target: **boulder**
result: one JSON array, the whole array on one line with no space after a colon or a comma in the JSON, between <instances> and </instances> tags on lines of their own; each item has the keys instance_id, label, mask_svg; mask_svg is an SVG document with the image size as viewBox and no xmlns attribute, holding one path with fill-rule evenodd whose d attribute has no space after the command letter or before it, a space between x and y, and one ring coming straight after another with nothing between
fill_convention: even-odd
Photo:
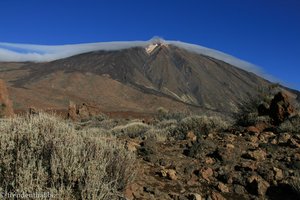
<instances>
[{"instance_id":1,"label":"boulder","mask_svg":"<svg viewBox=\"0 0 300 200\"><path fill-rule=\"evenodd\" d=\"M278 168L274 167L273 166L273 170L275 175L274 174L275 178L274 176L275 180L279 181L284 179L284 175L282 170Z\"/></svg>"},{"instance_id":2,"label":"boulder","mask_svg":"<svg viewBox=\"0 0 300 200\"><path fill-rule=\"evenodd\" d=\"M211 155L213 158L218 160L224 163L231 163L235 161L237 156L239 156L240 152L238 150L237 152L235 148L222 147L218 147L216 151Z\"/></svg>"},{"instance_id":3,"label":"boulder","mask_svg":"<svg viewBox=\"0 0 300 200\"><path fill-rule=\"evenodd\" d=\"M128 187L127 185L124 191L124 195L126 199L131 200L136 199L139 195L137 194L141 193L142 187L135 183L131 183L133 184L129 184Z\"/></svg>"},{"instance_id":4,"label":"boulder","mask_svg":"<svg viewBox=\"0 0 300 200\"><path fill-rule=\"evenodd\" d=\"M73 120L74 121L78 120L79 118L78 114L77 113L77 107L75 103L71 101L69 102L68 113L68 118Z\"/></svg>"},{"instance_id":5,"label":"boulder","mask_svg":"<svg viewBox=\"0 0 300 200\"><path fill-rule=\"evenodd\" d=\"M192 194L188 194L187 197L189 200L202 200L202 196L200 194L194 193L190 193Z\"/></svg>"},{"instance_id":6,"label":"boulder","mask_svg":"<svg viewBox=\"0 0 300 200\"><path fill-rule=\"evenodd\" d=\"M232 144L226 144L226 148L233 149L236 147Z\"/></svg>"},{"instance_id":7,"label":"boulder","mask_svg":"<svg viewBox=\"0 0 300 200\"><path fill-rule=\"evenodd\" d=\"M290 138L292 139L289 139L287 143L289 147L293 148L300 149L300 145L294 138Z\"/></svg>"},{"instance_id":8,"label":"boulder","mask_svg":"<svg viewBox=\"0 0 300 200\"><path fill-rule=\"evenodd\" d=\"M206 168L202 168L200 171L201 174L203 178L204 179L209 182L210 182L210 178L212 177L214 173L212 169L209 167L204 167Z\"/></svg>"},{"instance_id":9,"label":"boulder","mask_svg":"<svg viewBox=\"0 0 300 200\"><path fill-rule=\"evenodd\" d=\"M214 159L210 157L206 157L205 159L205 163L209 165L216 163L215 162L215 160Z\"/></svg>"},{"instance_id":10,"label":"boulder","mask_svg":"<svg viewBox=\"0 0 300 200\"><path fill-rule=\"evenodd\" d=\"M264 196L265 195L267 191L270 186L270 184L266 181L260 177L258 176L252 175L254 176L249 177L247 181L248 182L247 187L248 192L254 195L260 196Z\"/></svg>"},{"instance_id":11,"label":"boulder","mask_svg":"<svg viewBox=\"0 0 300 200\"><path fill-rule=\"evenodd\" d=\"M291 136L292 137L290 133L280 133L278 136L278 143L281 144L286 144L289 140L290 138L291 140Z\"/></svg>"},{"instance_id":12,"label":"boulder","mask_svg":"<svg viewBox=\"0 0 300 200\"><path fill-rule=\"evenodd\" d=\"M79 117L83 119L90 118L88 117L92 116L92 114L90 114L88 107L88 105L84 103L80 105L79 104L77 108Z\"/></svg>"},{"instance_id":13,"label":"boulder","mask_svg":"<svg viewBox=\"0 0 300 200\"><path fill-rule=\"evenodd\" d=\"M269 132L262 132L259 136L259 138L258 136L260 142L263 143L267 143L268 141L276 138L276 136L273 132L267 131Z\"/></svg>"},{"instance_id":14,"label":"boulder","mask_svg":"<svg viewBox=\"0 0 300 200\"><path fill-rule=\"evenodd\" d=\"M173 169L163 169L160 171L161 177L165 177L171 180L177 180L177 178L176 171Z\"/></svg>"},{"instance_id":15,"label":"boulder","mask_svg":"<svg viewBox=\"0 0 300 200\"><path fill-rule=\"evenodd\" d=\"M234 192L237 194L245 194L246 192L245 188L241 185L235 184L234 187Z\"/></svg>"},{"instance_id":16,"label":"boulder","mask_svg":"<svg viewBox=\"0 0 300 200\"><path fill-rule=\"evenodd\" d=\"M81 119L86 119L90 117L95 116L101 113L100 109L96 106L94 106L90 104L87 103L77 104L71 101L69 102L68 113L68 118L74 120L72 121L77 121Z\"/></svg>"},{"instance_id":17,"label":"boulder","mask_svg":"<svg viewBox=\"0 0 300 200\"><path fill-rule=\"evenodd\" d=\"M9 98L9 97L6 84L5 83L3 80L0 80L0 117L12 117L14 114L12 101Z\"/></svg>"},{"instance_id":18,"label":"boulder","mask_svg":"<svg viewBox=\"0 0 300 200\"><path fill-rule=\"evenodd\" d=\"M300 161L300 153L295 153L293 157L294 160L299 161Z\"/></svg>"},{"instance_id":19,"label":"boulder","mask_svg":"<svg viewBox=\"0 0 300 200\"><path fill-rule=\"evenodd\" d=\"M288 95L282 92L280 92L276 94L272 100L270 105L269 114L270 118L273 119L275 125L278 125L284 121L295 112L294 107L292 106Z\"/></svg>"},{"instance_id":20,"label":"boulder","mask_svg":"<svg viewBox=\"0 0 300 200\"><path fill-rule=\"evenodd\" d=\"M257 150L253 150L255 151L250 150L246 152L246 153L242 155L243 158L250 159L258 161L262 161L266 159L267 153L263 150L259 149Z\"/></svg>"},{"instance_id":21,"label":"boulder","mask_svg":"<svg viewBox=\"0 0 300 200\"><path fill-rule=\"evenodd\" d=\"M246 141L248 141L255 144L255 142L256 144L258 140L259 140L257 136L248 136L250 137L246 137Z\"/></svg>"},{"instance_id":22,"label":"boulder","mask_svg":"<svg viewBox=\"0 0 300 200\"><path fill-rule=\"evenodd\" d=\"M240 171L246 172L247 171L253 171L257 170L257 164L258 166L257 162L249 161L244 161L239 164L235 166L235 170Z\"/></svg>"},{"instance_id":23,"label":"boulder","mask_svg":"<svg viewBox=\"0 0 300 200\"><path fill-rule=\"evenodd\" d=\"M229 191L229 189L224 183L220 182L219 182L217 186L218 190L223 193L228 193Z\"/></svg>"},{"instance_id":24,"label":"boulder","mask_svg":"<svg viewBox=\"0 0 300 200\"><path fill-rule=\"evenodd\" d=\"M225 200L227 199L223 197L220 193L213 191L212 190L211 199L214 200Z\"/></svg>"},{"instance_id":25,"label":"boulder","mask_svg":"<svg viewBox=\"0 0 300 200\"><path fill-rule=\"evenodd\" d=\"M31 115L35 115L39 114L38 108L37 110L35 107L30 107L28 110L28 114Z\"/></svg>"},{"instance_id":26,"label":"boulder","mask_svg":"<svg viewBox=\"0 0 300 200\"><path fill-rule=\"evenodd\" d=\"M248 126L250 127L246 127L248 128L246 129L249 134L251 135L255 135L261 132L259 131L261 130L257 130L259 129L254 126Z\"/></svg>"},{"instance_id":27,"label":"boulder","mask_svg":"<svg viewBox=\"0 0 300 200\"><path fill-rule=\"evenodd\" d=\"M196 141L197 140L197 136L195 135L193 131L189 131L186 135L186 139L190 141Z\"/></svg>"}]
</instances>

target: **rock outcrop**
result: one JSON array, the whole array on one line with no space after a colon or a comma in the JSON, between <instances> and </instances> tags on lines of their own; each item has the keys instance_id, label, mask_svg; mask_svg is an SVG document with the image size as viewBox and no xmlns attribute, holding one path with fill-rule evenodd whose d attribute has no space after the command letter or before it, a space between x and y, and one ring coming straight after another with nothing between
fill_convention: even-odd
<instances>
[{"instance_id":1,"label":"rock outcrop","mask_svg":"<svg viewBox=\"0 0 300 200\"><path fill-rule=\"evenodd\" d=\"M6 84L5 83L3 80L0 80L0 117L12 117L14 114L12 103L12 102L9 98L9 97Z\"/></svg>"},{"instance_id":2,"label":"rock outcrop","mask_svg":"<svg viewBox=\"0 0 300 200\"><path fill-rule=\"evenodd\" d=\"M75 102L70 101L68 111L68 118L74 120L72 121L77 121L82 119L86 119L90 117L94 116L101 113L100 109L97 107L90 104L85 103L79 104L73 103Z\"/></svg>"},{"instance_id":3,"label":"rock outcrop","mask_svg":"<svg viewBox=\"0 0 300 200\"><path fill-rule=\"evenodd\" d=\"M258 114L260 116L269 116L272 120L274 124L274 125L278 125L285 121L286 120L291 116L292 116L295 111L295 109L292 104L291 101L291 100L288 94L283 92L278 92L271 101L270 105L266 104L268 103L264 103L260 104L257 108Z\"/></svg>"},{"instance_id":4,"label":"rock outcrop","mask_svg":"<svg viewBox=\"0 0 300 200\"><path fill-rule=\"evenodd\" d=\"M282 92L280 92L276 94L271 102L269 110L269 116L273 119L275 124L280 124L294 113L294 108L291 103L288 95Z\"/></svg>"}]
</instances>

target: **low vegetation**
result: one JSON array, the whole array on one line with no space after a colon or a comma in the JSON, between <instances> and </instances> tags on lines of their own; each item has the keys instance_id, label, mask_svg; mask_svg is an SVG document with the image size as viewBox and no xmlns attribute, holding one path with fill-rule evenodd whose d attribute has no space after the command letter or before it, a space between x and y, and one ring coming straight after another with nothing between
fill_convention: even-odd
<instances>
[{"instance_id":1,"label":"low vegetation","mask_svg":"<svg viewBox=\"0 0 300 200\"><path fill-rule=\"evenodd\" d=\"M0 122L0 178L0 192L13 193L23 192L29 194L35 192L43 192L47 191L58 198L65 199L118 199L122 194L126 186L134 177L137 163L136 162L135 154L127 150L119 138L126 137L144 139L149 139L160 142L176 138L189 131L193 131L198 134L207 133L214 130L227 128L228 124L224 121L217 117L197 116L190 116L186 117L177 115L171 115L166 119L156 120L151 124L144 123L140 120L123 120L111 119L103 115L75 123L63 120L57 116L43 113L39 113L41 114L21 116L11 119L2 119Z\"/></svg>"},{"instance_id":2,"label":"low vegetation","mask_svg":"<svg viewBox=\"0 0 300 200\"><path fill-rule=\"evenodd\" d=\"M156 115L157 120L161 121L168 120L174 120L179 121L185 117L189 116L191 114L188 112L178 112L170 111L162 107L159 107L157 110L157 117Z\"/></svg>"},{"instance_id":3,"label":"low vegetation","mask_svg":"<svg viewBox=\"0 0 300 200\"><path fill-rule=\"evenodd\" d=\"M216 185L219 192L225 193L237 191L250 197L260 194L267 195L277 194L272 189L280 188L282 182L295 194L299 194L299 175L295 175L297 170L288 172L286 168L299 169L298 163L300 156L296 151L300 144L299 135L290 133L300 133L300 115L295 113L276 127L269 116L259 116L257 109L258 100L239 114L235 125L232 120L216 115L191 115L187 113L172 113L161 108L156 117L149 119L112 119L103 114L91 117L79 122L74 122L61 119L57 116L43 113L21 116L11 119L0 119L0 193L38 193L48 192L56 199L125 199L126 189L138 182L142 189L134 192L152 196L163 194L148 186L166 179L170 182L184 184L188 182L190 177L197 176L199 181L189 183L197 184L208 180L210 190L197 191L207 197L211 195ZM233 173L239 183L232 183L224 182L226 176ZM269 131L255 130L257 124L265 124ZM282 157L281 147L289 154L289 160ZM150 176L151 184L147 185L146 178ZM255 176L251 177L248 172L250 168ZM255 163L255 165L248 167L249 163ZM269 187L260 189L260 185ZM192 190L183 195L190 195ZM273 156L266 156L271 152ZM254 177L255 181L248 181ZM202 188L198 185L193 188ZM286 177L287 183L283 182ZM273 158L276 162L269 160Z\"/></svg>"},{"instance_id":4,"label":"low vegetation","mask_svg":"<svg viewBox=\"0 0 300 200\"><path fill-rule=\"evenodd\" d=\"M280 90L277 84L274 84L267 87L259 90L258 95L254 97L248 99L241 103L239 110L239 112L234 115L236 125L246 127L251 126L255 126L258 124L274 125L274 126L278 127L278 131L283 132L291 132L295 133L300 131L300 114L298 113L299 107L299 103L285 91Z\"/></svg>"},{"instance_id":5,"label":"low vegetation","mask_svg":"<svg viewBox=\"0 0 300 200\"><path fill-rule=\"evenodd\" d=\"M48 192L55 196L56 199L117 199L121 196L125 186L131 181L134 176L136 167L135 160L135 155L125 149L124 145L118 143L114 137L109 137L96 130L85 129L81 130L76 130L74 126L54 116L46 114L39 114L39 115L20 117L14 119L4 120L0 120L0 192L4 193L25 193Z\"/></svg>"},{"instance_id":6,"label":"low vegetation","mask_svg":"<svg viewBox=\"0 0 300 200\"><path fill-rule=\"evenodd\" d=\"M149 126L148 125L141 122L132 122L125 125L117 126L112 129L111 130L112 134L116 135L117 136L121 136L125 134L125 135L131 137L129 138L143 137L146 131L149 130Z\"/></svg>"},{"instance_id":7,"label":"low vegetation","mask_svg":"<svg viewBox=\"0 0 300 200\"><path fill-rule=\"evenodd\" d=\"M284 122L279 126L279 130L282 132L289 132L299 134L300 132L300 114L298 114L290 118Z\"/></svg>"},{"instance_id":8,"label":"low vegetation","mask_svg":"<svg viewBox=\"0 0 300 200\"><path fill-rule=\"evenodd\" d=\"M196 115L192 115L184 118L181 120L173 131L172 135L179 139L184 139L186 133L190 131L192 131L198 136L214 131L220 131L228 128L230 125L229 121L227 121L217 116L205 116L207 115L200 116Z\"/></svg>"}]
</instances>

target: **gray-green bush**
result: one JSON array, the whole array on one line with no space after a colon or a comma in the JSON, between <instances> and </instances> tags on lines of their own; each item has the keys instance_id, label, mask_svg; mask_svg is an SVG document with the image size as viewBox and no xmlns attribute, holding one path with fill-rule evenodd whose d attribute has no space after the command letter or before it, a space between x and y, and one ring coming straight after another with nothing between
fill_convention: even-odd
<instances>
[{"instance_id":1,"label":"gray-green bush","mask_svg":"<svg viewBox=\"0 0 300 200\"><path fill-rule=\"evenodd\" d=\"M129 124L114 127L111 131L113 135L119 136L123 136L125 135L131 137L129 138L143 137L144 133L151 128L150 127L150 126L141 122L129 122L131 123L127 123Z\"/></svg>"},{"instance_id":2,"label":"gray-green bush","mask_svg":"<svg viewBox=\"0 0 300 200\"><path fill-rule=\"evenodd\" d=\"M280 124L279 129L282 132L290 132L298 134L300 134L300 114L298 114L292 117Z\"/></svg>"},{"instance_id":3,"label":"gray-green bush","mask_svg":"<svg viewBox=\"0 0 300 200\"><path fill-rule=\"evenodd\" d=\"M71 125L53 116L42 113L36 116L18 117L14 119L2 120L0 122L0 192L5 193L27 193L50 192L57 199L118 199L121 195L122 190L133 179L135 168L135 155L128 151L112 137L103 136L100 132L85 130L78 131Z\"/></svg>"},{"instance_id":4,"label":"gray-green bush","mask_svg":"<svg viewBox=\"0 0 300 200\"><path fill-rule=\"evenodd\" d=\"M203 116L194 115L185 118L180 121L176 128L172 133L174 137L180 139L184 139L185 135L188 131L194 131L195 134L199 136L199 135L206 134L212 131L226 129L229 127L230 123L226 121L220 117L216 116L207 116L203 115Z\"/></svg>"},{"instance_id":5,"label":"gray-green bush","mask_svg":"<svg viewBox=\"0 0 300 200\"><path fill-rule=\"evenodd\" d=\"M175 112L169 111L162 107L161 107L157 109L157 113L156 117L159 121L168 120L174 120L179 121L184 118L188 116L190 114L186 112Z\"/></svg>"}]
</instances>

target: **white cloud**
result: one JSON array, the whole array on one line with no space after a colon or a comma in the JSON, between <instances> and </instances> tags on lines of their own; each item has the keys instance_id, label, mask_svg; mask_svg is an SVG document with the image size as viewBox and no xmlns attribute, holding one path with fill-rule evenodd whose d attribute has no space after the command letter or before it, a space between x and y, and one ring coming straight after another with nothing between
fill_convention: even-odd
<instances>
[{"instance_id":1,"label":"white cloud","mask_svg":"<svg viewBox=\"0 0 300 200\"><path fill-rule=\"evenodd\" d=\"M83 53L100 50L107 50L105 51L125 49L138 46L143 46L141 47L147 46L150 42L140 41L133 41L131 42L112 42L90 43L83 44L65 45L38 45L24 44L4 43L0 43L0 61L7 62L11 61L20 62L27 61L40 62L51 61Z\"/></svg>"},{"instance_id":2,"label":"white cloud","mask_svg":"<svg viewBox=\"0 0 300 200\"><path fill-rule=\"evenodd\" d=\"M219 51L208 48L198 45L191 44L178 41L170 41L157 38L154 38L148 41L126 41L110 42L88 43L83 44L61 45L42 45L24 44L6 43L0 42L0 61L5 62L25 62L23 61L42 62L51 61L64 58L83 53L100 50L109 51L125 49L135 47L146 47L150 44L154 42L162 42L166 44L171 44L189 51L212 57L213 58L226 62L235 66L252 72L261 74L261 70L256 66L252 64L229 55Z\"/></svg>"}]
</instances>

